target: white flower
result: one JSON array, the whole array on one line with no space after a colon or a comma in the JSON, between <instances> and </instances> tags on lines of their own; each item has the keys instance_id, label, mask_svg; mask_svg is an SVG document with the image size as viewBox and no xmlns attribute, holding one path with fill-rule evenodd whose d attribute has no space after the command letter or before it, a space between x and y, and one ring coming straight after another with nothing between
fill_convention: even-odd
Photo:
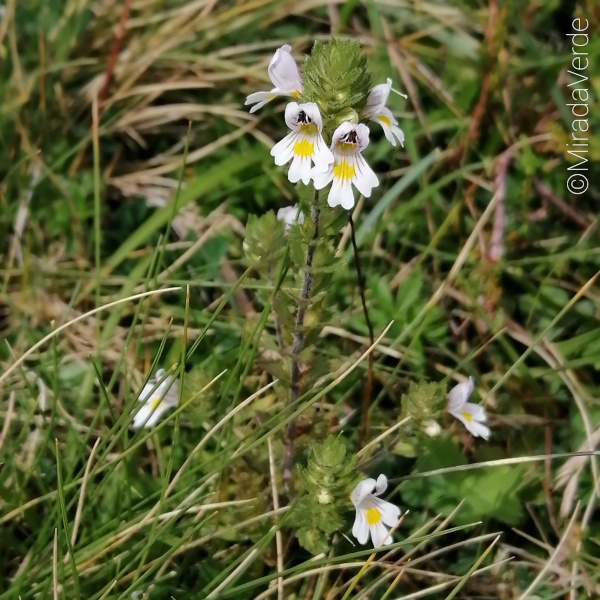
<instances>
[{"instance_id":1,"label":"white flower","mask_svg":"<svg viewBox=\"0 0 600 600\"><path fill-rule=\"evenodd\" d=\"M395 136L403 147L404 143L404 135L402 131L398 126L398 122L394 117L389 109L385 106L391 89L392 81L389 77L387 83L377 85L371 89L365 106L363 110L363 116L379 123L382 127L385 135L389 142L395 147L396 144Z\"/></svg>"},{"instance_id":2,"label":"white flower","mask_svg":"<svg viewBox=\"0 0 600 600\"><path fill-rule=\"evenodd\" d=\"M377 481L371 478L361 481L354 489L351 494L351 500L356 510L356 516L352 532L360 544L366 544L370 533L372 542L375 548L392 543L392 536L388 534L387 526L392 527L396 525L401 513L400 509L394 505L378 497L387 489L387 478L383 474L378 477Z\"/></svg>"},{"instance_id":3,"label":"white flower","mask_svg":"<svg viewBox=\"0 0 600 600\"><path fill-rule=\"evenodd\" d=\"M165 379L165 371L161 369L156 372L155 379L150 379L145 385L138 398L138 402L143 402L143 405L134 415L131 427L137 429L143 426L149 428L154 426L165 412L171 408L177 406L178 398L177 383L170 374Z\"/></svg>"},{"instance_id":4,"label":"white flower","mask_svg":"<svg viewBox=\"0 0 600 600\"><path fill-rule=\"evenodd\" d=\"M301 226L304 222L304 213L300 211L298 203L294 205L280 208L277 212L277 219L284 221L285 225L285 231L288 231L292 224L297 223Z\"/></svg>"},{"instance_id":5,"label":"white flower","mask_svg":"<svg viewBox=\"0 0 600 600\"><path fill-rule=\"evenodd\" d=\"M311 166L313 161L318 171L325 171L332 164L334 159L332 153L326 145L321 134L322 128L322 120L317 105L313 103L299 104L291 101L285 108L285 120L291 132L273 147L270 153L274 157L276 165L282 166L292 160L288 174L289 181L295 183L301 180L305 185L309 183L311 178Z\"/></svg>"},{"instance_id":6,"label":"white flower","mask_svg":"<svg viewBox=\"0 0 600 600\"><path fill-rule=\"evenodd\" d=\"M291 47L285 44L276 51L268 67L268 73L274 87L270 92L256 92L248 96L244 105L254 105L250 110L250 114L255 112L277 96L290 96L296 99L300 97L302 90L302 80L297 66L294 59L291 54Z\"/></svg>"},{"instance_id":7,"label":"white flower","mask_svg":"<svg viewBox=\"0 0 600 600\"><path fill-rule=\"evenodd\" d=\"M463 423L467 429L473 436L482 438L488 440L491 433L490 429L484 424L487 419L486 413L483 406L467 402L474 388L472 377L471 376L467 382L459 383L451 389L447 396L448 403L447 404L448 412Z\"/></svg>"},{"instance_id":8,"label":"white flower","mask_svg":"<svg viewBox=\"0 0 600 600\"><path fill-rule=\"evenodd\" d=\"M370 197L372 189L379 184L378 178L366 162L361 153L367 146L369 142L369 131L367 125L344 122L336 130L333 135L332 144L334 162L325 173L314 167L312 175L316 189L322 189L333 180L332 186L328 196L328 204L332 207L339 205L348 210L354 206L354 194L352 188L353 184L364 197Z\"/></svg>"}]
</instances>

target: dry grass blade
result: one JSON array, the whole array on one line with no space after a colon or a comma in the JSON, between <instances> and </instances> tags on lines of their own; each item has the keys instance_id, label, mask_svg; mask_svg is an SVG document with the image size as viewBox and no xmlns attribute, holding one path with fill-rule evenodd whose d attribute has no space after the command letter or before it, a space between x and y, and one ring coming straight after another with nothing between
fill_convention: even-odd
<instances>
[{"instance_id":1,"label":"dry grass blade","mask_svg":"<svg viewBox=\"0 0 600 600\"><path fill-rule=\"evenodd\" d=\"M579 514L580 504L578 502L571 518L559 543L536 577L524 592L520 595L519 600L528 600L531 596L532 593L542 581L548 571L563 551L565 547L570 541L570 535Z\"/></svg>"},{"instance_id":2,"label":"dry grass blade","mask_svg":"<svg viewBox=\"0 0 600 600\"><path fill-rule=\"evenodd\" d=\"M7 369L0 377L0 383L6 379L13 371L25 361L25 359L61 332L78 322L90 317L95 314L126 302L143 298L154 295L158 295L180 290L181 286L176 286L158 290L154 290L137 294L105 304L80 315L55 329L41 340L32 346Z\"/></svg>"},{"instance_id":3,"label":"dry grass blade","mask_svg":"<svg viewBox=\"0 0 600 600\"><path fill-rule=\"evenodd\" d=\"M91 467L95 454L100 442L100 437L98 437L95 442L86 465L80 492L80 495L77 506L74 522L71 540L71 544L74 548L77 537L81 516L85 494L85 492Z\"/></svg>"}]
</instances>

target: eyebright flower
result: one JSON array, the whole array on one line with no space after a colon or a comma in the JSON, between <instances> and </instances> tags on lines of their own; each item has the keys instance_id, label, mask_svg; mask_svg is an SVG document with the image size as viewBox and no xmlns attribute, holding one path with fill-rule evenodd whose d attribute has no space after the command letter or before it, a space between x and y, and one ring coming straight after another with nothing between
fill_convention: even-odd
<instances>
[{"instance_id":1,"label":"eyebright flower","mask_svg":"<svg viewBox=\"0 0 600 600\"><path fill-rule=\"evenodd\" d=\"M447 396L448 401L447 406L448 412L463 423L467 429L473 436L482 438L488 440L491 434L490 429L484 424L487 420L486 412L483 406L467 402L474 388L472 377L469 377L469 380L458 384L451 389Z\"/></svg>"},{"instance_id":2,"label":"eyebright flower","mask_svg":"<svg viewBox=\"0 0 600 600\"><path fill-rule=\"evenodd\" d=\"M284 221L285 225L285 231L288 231L292 224L297 223L301 226L304 222L304 213L300 211L298 203L294 205L280 208L277 212L277 219Z\"/></svg>"},{"instance_id":3,"label":"eyebright flower","mask_svg":"<svg viewBox=\"0 0 600 600\"><path fill-rule=\"evenodd\" d=\"M322 128L322 121L317 105L313 103L299 104L291 101L286 107L285 114L285 120L291 132L273 147L271 153L275 160L275 165L282 166L292 160L288 174L289 181L295 183L301 180L305 185L309 183L311 178L311 166L314 161L317 171L325 171L334 160L331 152L327 147L321 134Z\"/></svg>"},{"instance_id":4,"label":"eyebright flower","mask_svg":"<svg viewBox=\"0 0 600 600\"><path fill-rule=\"evenodd\" d=\"M354 489L351 494L351 500L356 510L356 516L352 533L360 544L366 544L370 533L372 542L375 548L383 544L387 545L392 543L392 536L388 534L388 529L385 525L392 527L396 525L401 513L400 509L394 505L378 497L387 489L387 479L385 475L381 474L376 481L371 478L361 481Z\"/></svg>"},{"instance_id":5,"label":"eyebright flower","mask_svg":"<svg viewBox=\"0 0 600 600\"><path fill-rule=\"evenodd\" d=\"M398 126L398 122L394 117L389 109L385 106L391 89L392 81L389 77L387 83L374 86L371 90L368 97L367 102L363 110L363 116L379 123L382 127L385 135L389 142L395 147L396 143L395 136L403 147L404 143L404 135L402 131Z\"/></svg>"},{"instance_id":6,"label":"eyebright flower","mask_svg":"<svg viewBox=\"0 0 600 600\"><path fill-rule=\"evenodd\" d=\"M302 80L297 66L294 59L291 54L291 46L285 44L276 51L268 67L268 73L274 87L270 92L261 91L249 95L245 101L245 105L255 105L250 109L250 113L254 113L273 99L278 96L289 96L298 99L302 92Z\"/></svg>"},{"instance_id":7,"label":"eyebright flower","mask_svg":"<svg viewBox=\"0 0 600 600\"><path fill-rule=\"evenodd\" d=\"M367 125L344 122L335 130L332 140L334 163L324 172L315 167L312 174L315 188L319 190L325 187L329 182L333 181L328 197L328 203L331 208L339 205L348 210L354 207L354 194L352 188L353 184L364 197L370 197L372 189L379 184L378 178L366 162L361 153L367 146L369 142L369 131Z\"/></svg>"},{"instance_id":8,"label":"eyebright flower","mask_svg":"<svg viewBox=\"0 0 600 600\"><path fill-rule=\"evenodd\" d=\"M177 405L178 399L177 383L171 375L165 377L165 369L159 369L156 373L155 378L148 381L139 396L137 401L145 403L135 414L130 427L137 429L143 426L147 428L153 427L160 419L165 412ZM165 379L156 387L163 378Z\"/></svg>"}]
</instances>

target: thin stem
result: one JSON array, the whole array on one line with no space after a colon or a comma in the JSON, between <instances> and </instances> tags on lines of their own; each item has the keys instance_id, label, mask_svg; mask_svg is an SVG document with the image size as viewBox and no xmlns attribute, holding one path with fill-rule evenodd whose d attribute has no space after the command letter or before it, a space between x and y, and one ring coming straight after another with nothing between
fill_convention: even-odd
<instances>
[{"instance_id":1,"label":"thin stem","mask_svg":"<svg viewBox=\"0 0 600 600\"><path fill-rule=\"evenodd\" d=\"M304 322L308 300L310 296L313 280L312 265L319 229L320 210L317 204L317 190L311 209L311 215L314 225L314 232L313 237L307 249L303 281L301 292L301 298L296 317L295 330L291 353L290 384L290 407L295 404L300 394L300 363L299 356L303 346L304 338ZM292 472L293 443L296 431L295 422L291 421L288 425L286 433L286 443L283 460L283 478L286 490L288 490Z\"/></svg>"},{"instance_id":2,"label":"thin stem","mask_svg":"<svg viewBox=\"0 0 600 600\"><path fill-rule=\"evenodd\" d=\"M283 354L285 350L285 345L282 328L277 313L273 310L274 316L274 323L278 345ZM270 286L274 287L274 282L272 272L273 264L269 262L267 271L268 281Z\"/></svg>"},{"instance_id":3,"label":"thin stem","mask_svg":"<svg viewBox=\"0 0 600 600\"><path fill-rule=\"evenodd\" d=\"M349 221L351 229L351 238L354 254L354 259L363 311L369 334L370 346L374 345L374 333L372 324L370 320L365 297L365 282L362 273L359 257L356 239L354 222L351 213L349 213ZM374 353L370 352L368 359L368 372L366 385L364 389L363 410L361 425L357 446L357 450L360 450L362 443L367 432L368 422L368 416L372 391L373 379Z\"/></svg>"}]
</instances>

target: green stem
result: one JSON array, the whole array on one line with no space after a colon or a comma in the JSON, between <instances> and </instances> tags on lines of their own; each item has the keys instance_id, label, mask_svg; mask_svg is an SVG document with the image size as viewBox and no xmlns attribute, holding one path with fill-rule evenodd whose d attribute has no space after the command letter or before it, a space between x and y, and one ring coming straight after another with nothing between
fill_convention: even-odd
<instances>
[{"instance_id":1,"label":"green stem","mask_svg":"<svg viewBox=\"0 0 600 600\"><path fill-rule=\"evenodd\" d=\"M317 203L317 190L315 195L310 214L314 224L314 232L313 237L307 248L303 281L301 292L301 298L296 317L295 330L291 353L290 384L290 408L296 403L300 394L300 354L302 350L304 341L304 322L308 300L310 296L313 280L312 264L319 231L320 210ZM292 472L293 443L296 431L295 422L291 421L288 425L286 433L286 443L283 460L283 477L285 486L288 490Z\"/></svg>"}]
</instances>

